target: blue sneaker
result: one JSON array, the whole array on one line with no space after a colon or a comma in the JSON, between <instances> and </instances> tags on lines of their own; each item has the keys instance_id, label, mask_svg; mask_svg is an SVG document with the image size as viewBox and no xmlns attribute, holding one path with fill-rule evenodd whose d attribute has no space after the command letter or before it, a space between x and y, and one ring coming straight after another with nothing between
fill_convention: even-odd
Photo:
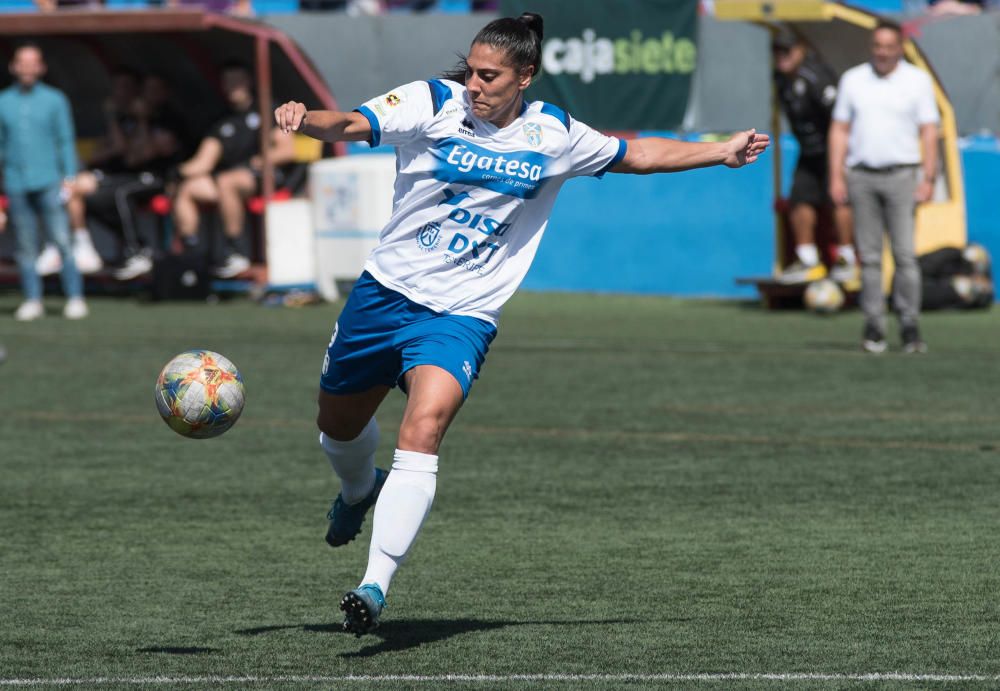
<instances>
[{"instance_id":1,"label":"blue sneaker","mask_svg":"<svg viewBox=\"0 0 1000 691\"><path fill-rule=\"evenodd\" d=\"M358 637L371 632L378 626L378 620L381 613L386 606L384 595L377 584L365 584L346 593L340 604L340 608L345 614L343 628L345 632L353 633Z\"/></svg>"},{"instance_id":2,"label":"blue sneaker","mask_svg":"<svg viewBox=\"0 0 1000 691\"><path fill-rule=\"evenodd\" d=\"M330 546L335 547L346 544L354 539L360 531L367 511L375 504L381 490L390 472L376 467L375 474L375 484L368 496L354 504L347 504L343 499L342 494L338 494L336 499L327 515L329 525L325 540Z\"/></svg>"}]
</instances>

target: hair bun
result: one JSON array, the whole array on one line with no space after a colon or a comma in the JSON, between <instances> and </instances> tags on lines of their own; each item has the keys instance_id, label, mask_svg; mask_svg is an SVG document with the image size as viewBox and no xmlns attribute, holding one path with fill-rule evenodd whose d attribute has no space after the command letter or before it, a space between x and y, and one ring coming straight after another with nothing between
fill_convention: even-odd
<instances>
[{"instance_id":1,"label":"hair bun","mask_svg":"<svg viewBox=\"0 0 1000 691\"><path fill-rule=\"evenodd\" d=\"M543 37L543 18L540 14L529 12L523 12L517 19L518 21L523 23L532 31L537 35L537 38L540 44Z\"/></svg>"}]
</instances>

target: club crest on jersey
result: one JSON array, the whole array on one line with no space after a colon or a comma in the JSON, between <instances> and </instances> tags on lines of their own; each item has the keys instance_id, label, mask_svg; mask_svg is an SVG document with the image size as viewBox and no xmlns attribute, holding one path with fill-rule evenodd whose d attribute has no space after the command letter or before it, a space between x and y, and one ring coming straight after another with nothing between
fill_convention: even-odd
<instances>
[{"instance_id":1,"label":"club crest on jersey","mask_svg":"<svg viewBox=\"0 0 1000 691\"><path fill-rule=\"evenodd\" d=\"M435 222L429 222L421 228L417 235L417 242L421 249L427 252L433 251L439 244L441 237L441 227L439 223Z\"/></svg>"},{"instance_id":2,"label":"club crest on jersey","mask_svg":"<svg viewBox=\"0 0 1000 691\"><path fill-rule=\"evenodd\" d=\"M530 145L535 148L540 147L542 140L542 129L538 123L528 123L524 124L522 129Z\"/></svg>"},{"instance_id":3,"label":"club crest on jersey","mask_svg":"<svg viewBox=\"0 0 1000 691\"><path fill-rule=\"evenodd\" d=\"M387 106L393 107L397 106L402 102L402 98L394 92L387 94L384 100Z\"/></svg>"}]
</instances>

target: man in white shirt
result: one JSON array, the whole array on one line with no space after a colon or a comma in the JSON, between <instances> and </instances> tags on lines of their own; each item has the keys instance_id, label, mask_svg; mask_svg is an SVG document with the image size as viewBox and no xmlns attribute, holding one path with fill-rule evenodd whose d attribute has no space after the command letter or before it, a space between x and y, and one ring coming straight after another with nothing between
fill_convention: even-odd
<instances>
[{"instance_id":1,"label":"man in white shirt","mask_svg":"<svg viewBox=\"0 0 1000 691\"><path fill-rule=\"evenodd\" d=\"M937 163L939 113L936 106L932 81L927 74L903 60L903 35L898 25L882 22L872 31L871 61L848 70L841 78L829 136L830 194L835 204L852 204L856 236L862 267L861 305L865 318L862 347L868 352L885 352L885 299L882 292L882 232L888 232L895 266L893 300L900 319L903 352L926 352L918 324L921 297L919 268L916 261L914 232L916 204L931 200Z\"/></svg>"}]
</instances>

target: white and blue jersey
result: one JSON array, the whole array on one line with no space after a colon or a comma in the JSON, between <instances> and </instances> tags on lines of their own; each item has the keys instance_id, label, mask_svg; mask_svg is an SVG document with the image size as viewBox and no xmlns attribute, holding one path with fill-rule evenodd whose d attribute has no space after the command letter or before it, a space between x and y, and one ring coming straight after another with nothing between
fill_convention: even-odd
<instances>
[{"instance_id":1,"label":"white and blue jersey","mask_svg":"<svg viewBox=\"0 0 1000 691\"><path fill-rule=\"evenodd\" d=\"M324 361L320 386L330 394L347 394L406 383L403 374L418 365L433 365L451 373L467 397L495 335L500 308L515 291L530 267L561 184L575 175L601 175L625 156L626 143L599 133L573 119L557 107L541 102L528 103L514 122L502 129L473 116L464 86L444 79L410 83L366 103L357 110L371 122L371 145L389 144L396 147L397 171L392 215L341 313Z\"/></svg>"},{"instance_id":2,"label":"white and blue jersey","mask_svg":"<svg viewBox=\"0 0 1000 691\"><path fill-rule=\"evenodd\" d=\"M392 216L364 267L379 283L441 314L472 316L496 325L501 307L519 287L533 260L560 187L569 178L581 175L602 175L625 156L626 142L602 134L575 120L558 107L539 101L526 103L516 120L501 129L474 116L464 85L448 80L410 82L357 108L372 125L371 146L386 144L396 147L397 167Z\"/></svg>"}]
</instances>

